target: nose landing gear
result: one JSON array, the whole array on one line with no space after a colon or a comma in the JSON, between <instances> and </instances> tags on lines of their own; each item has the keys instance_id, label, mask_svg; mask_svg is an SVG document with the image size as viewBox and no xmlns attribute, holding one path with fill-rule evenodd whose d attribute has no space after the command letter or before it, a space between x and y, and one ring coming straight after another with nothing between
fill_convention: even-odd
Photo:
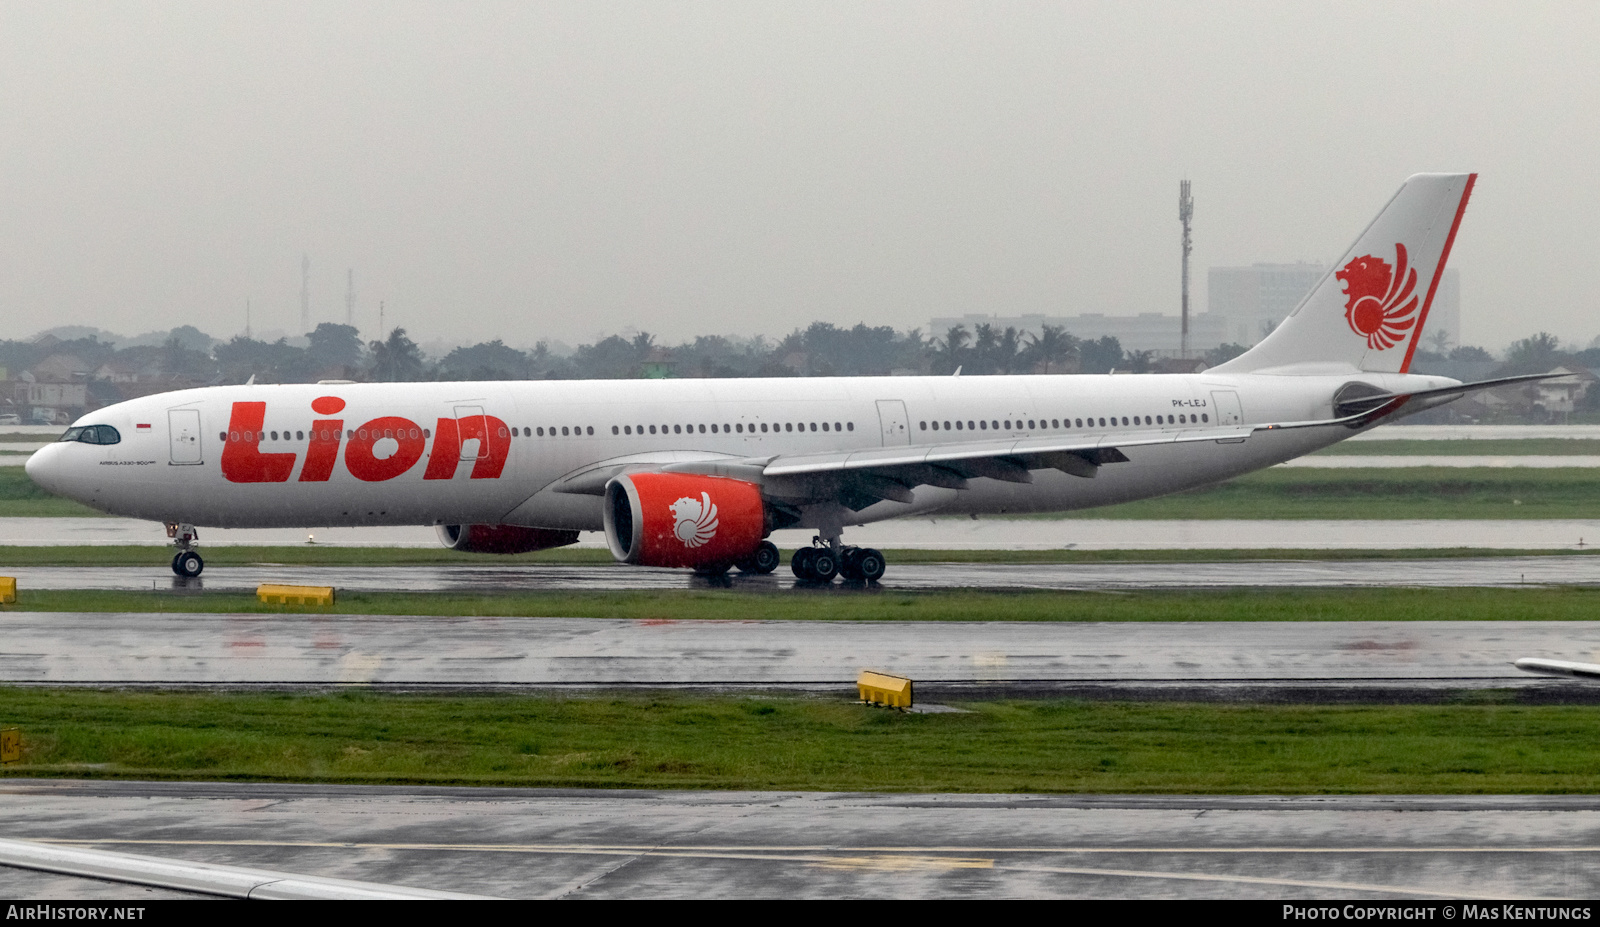
<instances>
[{"instance_id":1,"label":"nose landing gear","mask_svg":"<svg viewBox=\"0 0 1600 927\"><path fill-rule=\"evenodd\" d=\"M186 579L198 577L204 569L204 559L193 549L198 537L198 533L195 525L180 523L166 523L167 535L173 539L177 549L171 564L172 571L178 576Z\"/></svg>"}]
</instances>

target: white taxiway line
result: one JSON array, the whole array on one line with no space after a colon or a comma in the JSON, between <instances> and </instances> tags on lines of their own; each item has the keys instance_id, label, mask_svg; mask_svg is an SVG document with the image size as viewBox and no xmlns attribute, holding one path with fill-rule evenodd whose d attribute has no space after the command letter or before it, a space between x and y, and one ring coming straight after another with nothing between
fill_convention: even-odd
<instances>
[{"instance_id":1,"label":"white taxiway line","mask_svg":"<svg viewBox=\"0 0 1600 927\"><path fill-rule=\"evenodd\" d=\"M171 860L77 847L0 838L0 865L233 898L260 900L453 900L479 899L483 896L347 880L334 879L220 865Z\"/></svg>"}]
</instances>

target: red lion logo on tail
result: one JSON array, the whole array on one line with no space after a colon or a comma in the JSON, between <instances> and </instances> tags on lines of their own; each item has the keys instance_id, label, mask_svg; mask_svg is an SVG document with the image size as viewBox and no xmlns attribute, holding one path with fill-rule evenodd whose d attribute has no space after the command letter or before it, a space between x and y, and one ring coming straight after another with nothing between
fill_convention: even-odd
<instances>
[{"instance_id":1,"label":"red lion logo on tail","mask_svg":"<svg viewBox=\"0 0 1600 927\"><path fill-rule=\"evenodd\" d=\"M1369 348L1383 351L1402 341L1416 323L1415 313L1418 305L1415 289L1418 273L1409 266L1405 245L1396 243L1396 268L1372 255L1356 257L1334 276L1345 284L1347 322L1354 332L1366 338Z\"/></svg>"}]
</instances>

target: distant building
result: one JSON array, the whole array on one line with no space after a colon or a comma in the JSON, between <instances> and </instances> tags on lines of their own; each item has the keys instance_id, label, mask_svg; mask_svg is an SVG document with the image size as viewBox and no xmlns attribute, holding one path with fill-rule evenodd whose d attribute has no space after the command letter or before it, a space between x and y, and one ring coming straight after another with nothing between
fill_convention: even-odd
<instances>
[{"instance_id":1,"label":"distant building","mask_svg":"<svg viewBox=\"0 0 1600 927\"><path fill-rule=\"evenodd\" d=\"M1224 341L1250 346L1260 341L1288 316L1328 271L1327 267L1314 263L1274 264L1259 263L1245 267L1211 267L1208 273L1208 315L1220 317L1224 326ZM1424 346L1432 351L1460 344L1460 295L1459 272L1453 268L1447 268L1434 299L1423 333Z\"/></svg>"}]
</instances>

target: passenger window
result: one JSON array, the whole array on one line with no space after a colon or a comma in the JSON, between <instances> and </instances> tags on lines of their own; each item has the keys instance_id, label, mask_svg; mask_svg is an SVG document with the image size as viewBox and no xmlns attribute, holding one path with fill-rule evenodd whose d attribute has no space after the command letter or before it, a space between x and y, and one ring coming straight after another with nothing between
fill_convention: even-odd
<instances>
[{"instance_id":1,"label":"passenger window","mask_svg":"<svg viewBox=\"0 0 1600 927\"><path fill-rule=\"evenodd\" d=\"M1036 426L1035 420L1028 420L1028 430L1034 430Z\"/></svg>"},{"instance_id":2,"label":"passenger window","mask_svg":"<svg viewBox=\"0 0 1600 927\"><path fill-rule=\"evenodd\" d=\"M955 423L957 430L962 430L963 424L959 419Z\"/></svg>"},{"instance_id":3,"label":"passenger window","mask_svg":"<svg viewBox=\"0 0 1600 927\"><path fill-rule=\"evenodd\" d=\"M816 432L818 429L817 423L812 422L809 427L811 432Z\"/></svg>"},{"instance_id":4,"label":"passenger window","mask_svg":"<svg viewBox=\"0 0 1600 927\"><path fill-rule=\"evenodd\" d=\"M925 431L928 430L928 423L925 421L921 421L919 424L919 430Z\"/></svg>"},{"instance_id":5,"label":"passenger window","mask_svg":"<svg viewBox=\"0 0 1600 927\"><path fill-rule=\"evenodd\" d=\"M706 433L706 427L703 423L697 427L700 434Z\"/></svg>"},{"instance_id":6,"label":"passenger window","mask_svg":"<svg viewBox=\"0 0 1600 927\"><path fill-rule=\"evenodd\" d=\"M1053 429L1056 429L1060 427L1059 420L1052 418L1050 427Z\"/></svg>"},{"instance_id":7,"label":"passenger window","mask_svg":"<svg viewBox=\"0 0 1600 927\"><path fill-rule=\"evenodd\" d=\"M569 428L564 425L561 429L561 434L564 436L569 436Z\"/></svg>"},{"instance_id":8,"label":"passenger window","mask_svg":"<svg viewBox=\"0 0 1600 927\"><path fill-rule=\"evenodd\" d=\"M220 432L219 435L219 440L225 442L227 441L227 432Z\"/></svg>"},{"instance_id":9,"label":"passenger window","mask_svg":"<svg viewBox=\"0 0 1600 927\"><path fill-rule=\"evenodd\" d=\"M586 434L590 436L594 435L594 430L593 426L586 426Z\"/></svg>"},{"instance_id":10,"label":"passenger window","mask_svg":"<svg viewBox=\"0 0 1600 927\"><path fill-rule=\"evenodd\" d=\"M1129 417L1122 417L1122 423L1125 427L1130 424Z\"/></svg>"},{"instance_id":11,"label":"passenger window","mask_svg":"<svg viewBox=\"0 0 1600 927\"><path fill-rule=\"evenodd\" d=\"M967 423L967 427L969 430L973 430L975 425L974 421L969 420Z\"/></svg>"},{"instance_id":12,"label":"passenger window","mask_svg":"<svg viewBox=\"0 0 1600 927\"><path fill-rule=\"evenodd\" d=\"M761 423L760 427L761 433L767 433L769 429L768 423Z\"/></svg>"},{"instance_id":13,"label":"passenger window","mask_svg":"<svg viewBox=\"0 0 1600 927\"><path fill-rule=\"evenodd\" d=\"M980 430L987 430L989 424L985 421L980 420L978 424L979 424Z\"/></svg>"},{"instance_id":14,"label":"passenger window","mask_svg":"<svg viewBox=\"0 0 1600 927\"><path fill-rule=\"evenodd\" d=\"M1206 423L1210 422L1208 414L1202 413L1202 421Z\"/></svg>"},{"instance_id":15,"label":"passenger window","mask_svg":"<svg viewBox=\"0 0 1600 927\"><path fill-rule=\"evenodd\" d=\"M847 424L847 431L854 431L854 425L852 421Z\"/></svg>"},{"instance_id":16,"label":"passenger window","mask_svg":"<svg viewBox=\"0 0 1600 927\"><path fill-rule=\"evenodd\" d=\"M545 429L541 426L536 429L537 436L543 437L545 433Z\"/></svg>"},{"instance_id":17,"label":"passenger window","mask_svg":"<svg viewBox=\"0 0 1600 927\"><path fill-rule=\"evenodd\" d=\"M1004 425L1007 430L1011 430L1011 420L1005 420Z\"/></svg>"},{"instance_id":18,"label":"passenger window","mask_svg":"<svg viewBox=\"0 0 1600 927\"><path fill-rule=\"evenodd\" d=\"M834 422L834 431L837 432L842 430L839 422Z\"/></svg>"},{"instance_id":19,"label":"passenger window","mask_svg":"<svg viewBox=\"0 0 1600 927\"><path fill-rule=\"evenodd\" d=\"M612 426L612 432L614 436L620 433L619 426Z\"/></svg>"},{"instance_id":20,"label":"passenger window","mask_svg":"<svg viewBox=\"0 0 1600 927\"><path fill-rule=\"evenodd\" d=\"M830 431L828 422L821 423L822 427L822 431L826 432Z\"/></svg>"},{"instance_id":21,"label":"passenger window","mask_svg":"<svg viewBox=\"0 0 1600 927\"><path fill-rule=\"evenodd\" d=\"M946 420L943 424L945 430L951 430L952 427L950 421Z\"/></svg>"}]
</instances>

